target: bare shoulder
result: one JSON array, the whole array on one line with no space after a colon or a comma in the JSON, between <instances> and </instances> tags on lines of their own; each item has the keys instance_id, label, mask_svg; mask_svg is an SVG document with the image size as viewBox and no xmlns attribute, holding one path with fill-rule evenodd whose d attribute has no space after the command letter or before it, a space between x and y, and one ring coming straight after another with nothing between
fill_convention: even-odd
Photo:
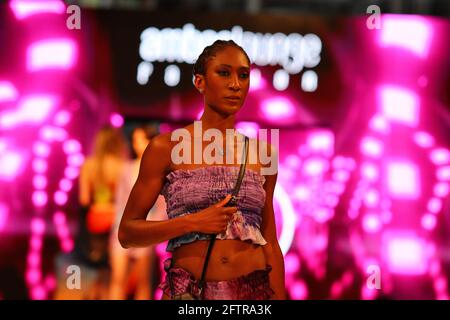
<instances>
[{"instance_id":1,"label":"bare shoulder","mask_svg":"<svg viewBox=\"0 0 450 320\"><path fill-rule=\"evenodd\" d=\"M153 147L160 148L166 148L170 147L172 143L171 140L171 132L166 133L160 134L159 134L152 138L150 142L150 143Z\"/></svg>"},{"instance_id":2,"label":"bare shoulder","mask_svg":"<svg viewBox=\"0 0 450 320\"><path fill-rule=\"evenodd\" d=\"M171 152L173 143L171 140L171 133L165 133L153 137L144 152L142 160L142 166L146 167L149 169L153 168L153 169L164 172L170 168L171 160Z\"/></svg>"}]
</instances>

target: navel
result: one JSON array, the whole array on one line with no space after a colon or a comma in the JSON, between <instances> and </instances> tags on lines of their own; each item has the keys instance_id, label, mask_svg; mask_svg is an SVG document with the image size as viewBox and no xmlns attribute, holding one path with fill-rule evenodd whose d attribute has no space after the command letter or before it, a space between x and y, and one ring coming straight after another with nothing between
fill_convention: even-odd
<instances>
[{"instance_id":1,"label":"navel","mask_svg":"<svg viewBox=\"0 0 450 320\"><path fill-rule=\"evenodd\" d=\"M229 263L229 258L227 257L222 257L221 256L220 261L222 264L226 264Z\"/></svg>"}]
</instances>

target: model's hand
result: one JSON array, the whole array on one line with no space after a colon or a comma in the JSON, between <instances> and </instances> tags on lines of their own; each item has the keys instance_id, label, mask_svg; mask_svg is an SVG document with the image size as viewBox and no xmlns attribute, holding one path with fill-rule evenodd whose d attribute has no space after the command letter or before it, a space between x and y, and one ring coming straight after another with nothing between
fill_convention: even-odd
<instances>
[{"instance_id":1,"label":"model's hand","mask_svg":"<svg viewBox=\"0 0 450 320\"><path fill-rule=\"evenodd\" d=\"M237 207L223 207L227 204L231 197L231 195L227 195L224 199L220 201L206 209L200 211L194 214L188 216L191 220L192 224L193 232L199 232L209 234L217 234L226 231L229 222L237 211Z\"/></svg>"}]
</instances>

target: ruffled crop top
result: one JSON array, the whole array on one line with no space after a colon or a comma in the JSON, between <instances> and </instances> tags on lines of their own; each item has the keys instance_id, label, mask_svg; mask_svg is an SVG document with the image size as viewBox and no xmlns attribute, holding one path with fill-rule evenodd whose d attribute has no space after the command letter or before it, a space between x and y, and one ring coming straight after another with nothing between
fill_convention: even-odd
<instances>
[{"instance_id":1,"label":"ruffled crop top","mask_svg":"<svg viewBox=\"0 0 450 320\"><path fill-rule=\"evenodd\" d=\"M194 213L207 208L221 200L228 194L232 193L238 176L239 166L208 166L192 169L181 169L170 172L166 177L166 181L161 191L167 203L167 211L169 219ZM250 241L255 244L265 245L266 241L260 231L263 209L266 195L263 186L265 178L256 171L246 168L244 177L237 198L237 212L229 223L226 232L217 235L216 239L238 239L244 241ZM206 240L210 236L202 233L188 233L170 240L165 251L172 251L181 245L191 243L197 240Z\"/></svg>"}]
</instances>

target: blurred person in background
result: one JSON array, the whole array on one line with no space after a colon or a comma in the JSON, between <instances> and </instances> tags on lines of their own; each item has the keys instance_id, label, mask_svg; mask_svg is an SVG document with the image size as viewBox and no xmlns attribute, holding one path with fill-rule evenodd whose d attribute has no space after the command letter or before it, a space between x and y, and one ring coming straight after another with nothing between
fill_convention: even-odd
<instances>
[{"instance_id":1,"label":"blurred person in background","mask_svg":"<svg viewBox=\"0 0 450 320\"><path fill-rule=\"evenodd\" d=\"M126 142L120 130L109 126L104 126L95 135L92 152L86 159L81 169L79 180L79 219L74 251L67 253L61 253L55 258L58 282L54 296L56 300L109 299L109 276L108 243L115 216L115 196L120 176L127 158L126 147ZM78 268L79 274L69 272L74 267ZM73 281L77 276L81 279Z\"/></svg>"},{"instance_id":2,"label":"blurred person in background","mask_svg":"<svg viewBox=\"0 0 450 320\"><path fill-rule=\"evenodd\" d=\"M108 298L108 252L108 243L115 216L116 191L126 160L126 142L120 130L106 125L96 134L93 153L87 158L81 169L79 183L79 203L87 214L81 222L80 238L78 252L87 263L98 271L94 286L87 298L91 299L100 298Z\"/></svg>"},{"instance_id":3,"label":"blurred person in background","mask_svg":"<svg viewBox=\"0 0 450 320\"><path fill-rule=\"evenodd\" d=\"M132 188L138 176L141 159L144 152L147 146L153 137L157 135L155 127L142 125L134 128L131 133L131 143L134 159L127 162L124 166L120 181L116 191L116 216L110 239L110 263L111 269L110 298L115 300L122 299L126 299L128 291L130 279L134 273L135 282L134 297L137 300L148 300L152 298L152 291L151 284L154 262L154 246L150 246L145 248L134 248L126 249L122 248L118 240L118 228L128 198ZM147 220L164 220L166 217L164 197L159 196L155 204L149 212L147 216Z\"/></svg>"}]
</instances>

